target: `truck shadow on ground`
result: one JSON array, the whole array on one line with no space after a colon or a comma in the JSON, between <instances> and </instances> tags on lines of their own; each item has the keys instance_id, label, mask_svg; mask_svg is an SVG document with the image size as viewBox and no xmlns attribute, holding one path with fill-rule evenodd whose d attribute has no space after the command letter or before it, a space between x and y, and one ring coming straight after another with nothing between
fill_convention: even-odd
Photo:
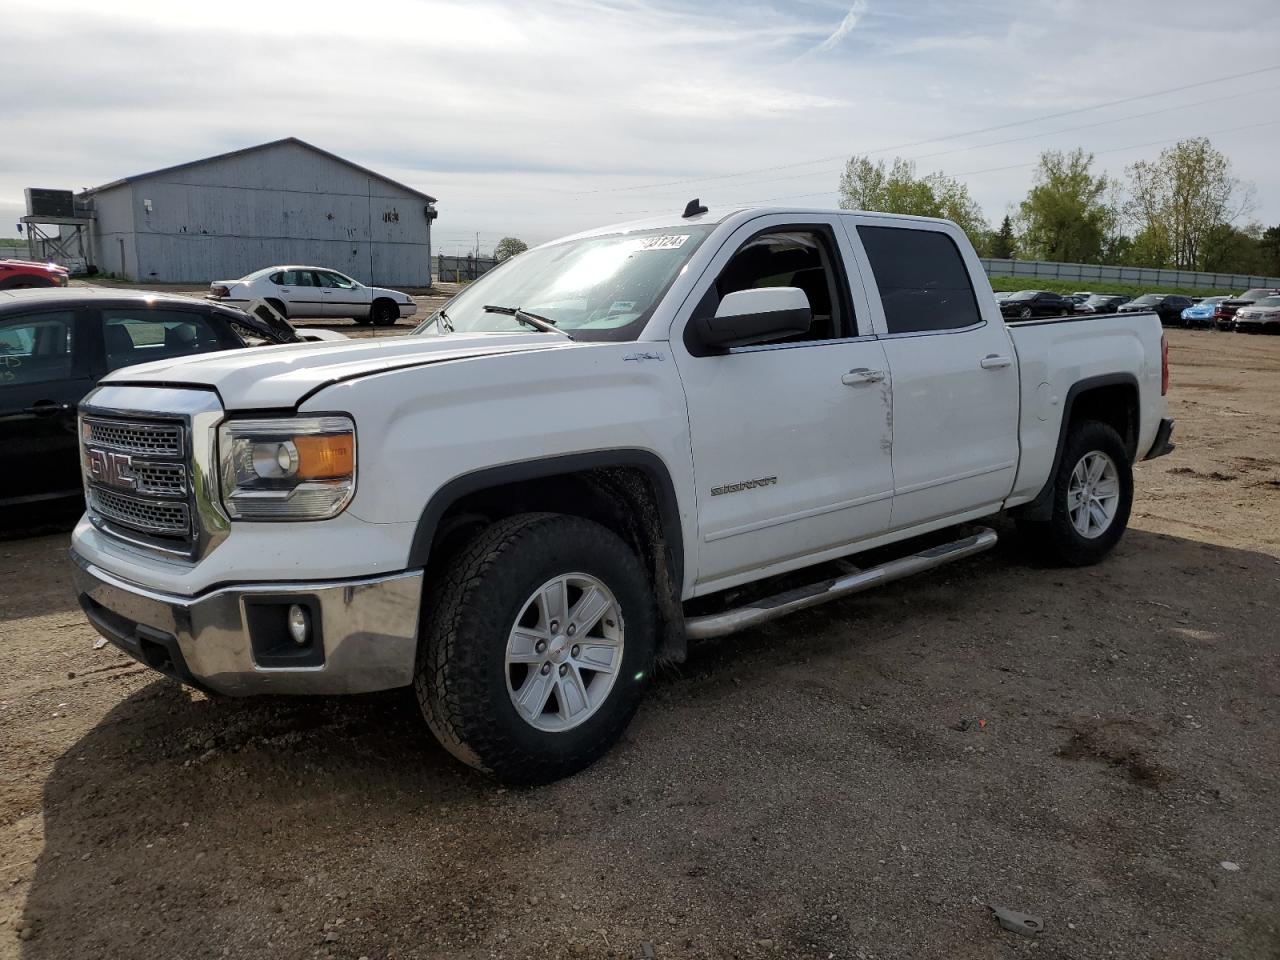
<instances>
[{"instance_id":1,"label":"truck shadow on ground","mask_svg":"<svg viewBox=\"0 0 1280 960\"><path fill-rule=\"evenodd\" d=\"M1202 944L1255 949L1275 937L1252 919L1269 914L1266 873L1226 894L1207 881L1218 862L1249 848L1275 866L1278 840L1249 832L1248 821L1265 822L1280 774L1259 762L1259 740L1275 743L1279 663L1271 640L1278 561L1268 555L1131 530L1112 560L1084 571L1029 568L1015 543L949 568L693 649L688 663L664 673L622 743L593 769L549 788L507 791L461 766L430 738L409 692L343 699L209 700L160 678L133 692L57 760L43 790L44 846L33 872L23 922L35 932L24 956L249 955L272 955L429 956L505 948L519 957L537 952L548 924L577 930L586 920L547 892L586 882L595 905L581 938L597 956L593 930L681 929L682 955L709 955L698 931L729 923L729 942L751 954L755 937L816 955L887 935L932 956L947 941L953 957L990 956L989 919L971 901L1017 888L1023 905L1052 904L1057 916L1094 917L1096 926L1074 934L1080 956L1130 937L1153 956ZM911 930L866 928L865 917L917 917ZM878 882L908 851L915 880Z\"/></svg>"}]
</instances>

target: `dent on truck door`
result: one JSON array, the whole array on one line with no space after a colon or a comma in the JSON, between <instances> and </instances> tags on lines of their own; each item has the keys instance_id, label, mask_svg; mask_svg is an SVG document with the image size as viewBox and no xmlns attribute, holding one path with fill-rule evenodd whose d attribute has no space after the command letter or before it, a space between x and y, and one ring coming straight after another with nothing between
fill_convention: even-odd
<instances>
[{"instance_id":1,"label":"dent on truck door","mask_svg":"<svg viewBox=\"0 0 1280 960\"><path fill-rule=\"evenodd\" d=\"M1018 460L1018 373L1012 345L1003 323L986 322L979 309L967 266L956 242L943 231L862 223L856 227L882 299L887 333L883 341L894 382L893 437L894 495L891 526L898 529L979 509L996 509L1012 488Z\"/></svg>"},{"instance_id":2,"label":"dent on truck door","mask_svg":"<svg viewBox=\"0 0 1280 960\"><path fill-rule=\"evenodd\" d=\"M713 355L695 355L677 338L673 345L686 392L692 437L699 517L698 580L714 589L777 564L847 544L882 531L888 523L892 488L888 415L890 387L883 347L874 337L857 338L853 304L845 275L842 241L822 217L803 225L780 223L772 216L743 227L727 242L708 272L712 276L695 309L713 313L723 295L759 286L793 286L804 290L815 318L808 334Z\"/></svg>"}]
</instances>

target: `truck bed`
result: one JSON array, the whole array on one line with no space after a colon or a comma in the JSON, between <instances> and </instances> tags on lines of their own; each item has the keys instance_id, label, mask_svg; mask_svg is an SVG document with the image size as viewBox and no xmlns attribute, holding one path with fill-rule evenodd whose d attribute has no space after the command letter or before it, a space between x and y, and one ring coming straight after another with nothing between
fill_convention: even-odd
<instances>
[{"instance_id":1,"label":"truck bed","mask_svg":"<svg viewBox=\"0 0 1280 960\"><path fill-rule=\"evenodd\" d=\"M1070 393L1084 387L1126 383L1136 386L1139 394L1139 418L1135 455L1140 459L1154 443L1162 414L1160 361L1163 330L1158 316L1151 311L1006 321L1020 369L1020 396L1019 435L1021 454L1018 472L1008 507L1034 500L1051 471L1059 440L1063 415L1070 402Z\"/></svg>"}]
</instances>

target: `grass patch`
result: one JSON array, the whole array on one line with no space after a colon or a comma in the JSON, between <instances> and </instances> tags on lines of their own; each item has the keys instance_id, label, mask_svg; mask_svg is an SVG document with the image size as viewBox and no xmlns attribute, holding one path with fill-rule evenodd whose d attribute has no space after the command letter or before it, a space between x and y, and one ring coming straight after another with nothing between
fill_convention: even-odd
<instances>
[{"instance_id":1,"label":"grass patch","mask_svg":"<svg viewBox=\"0 0 1280 960\"><path fill-rule=\"evenodd\" d=\"M1058 280L1047 278L991 276L990 282L994 292L1012 292L1028 289L1041 290L1067 294L1080 290L1087 290L1101 294L1119 294L1134 297L1149 293L1179 294L1191 297L1202 297L1218 295L1236 295L1243 291L1231 289L1144 286L1136 284L1099 281Z\"/></svg>"}]
</instances>

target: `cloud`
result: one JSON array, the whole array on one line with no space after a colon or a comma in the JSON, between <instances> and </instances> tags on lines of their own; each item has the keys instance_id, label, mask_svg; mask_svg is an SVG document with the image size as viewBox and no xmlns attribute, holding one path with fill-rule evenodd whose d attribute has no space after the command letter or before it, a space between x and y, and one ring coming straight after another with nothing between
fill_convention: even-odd
<instances>
[{"instance_id":1,"label":"cloud","mask_svg":"<svg viewBox=\"0 0 1280 960\"><path fill-rule=\"evenodd\" d=\"M0 58L8 67L0 163L0 235L13 235L13 212L27 186L78 189L292 134L440 198L436 235L445 249L510 234L535 242L646 212L678 211L696 194L714 208L777 197L808 206L833 205L842 157L1104 101L1187 81L1140 67L1119 71L1099 65L1132 62L1137 36L1149 50L1232 50L1232 63L1201 69L1195 79L1277 62L1269 34L1250 25L1272 18L1275 0L1236 0L1207 23L1196 10L1159 0L919 0L891 5L841 0L468 0L366 0L358 14L334 20L302 0L231 0L172 13L172 0L135 0L107 7L98 0L63 0L59 12L78 26L68 33L31 5L15 7L0 38ZM1017 128L1044 138L921 160L923 168L957 173L1029 162L1044 148L1093 150L1112 175L1150 152L1101 153L1114 147L1256 122L1275 97L1251 91L1280 82L1278 73L1151 101L1150 110L1237 92L1239 99L1056 137L1048 134L1064 122ZM1278 130L1261 129L1218 141L1241 176L1259 183L1259 219L1280 221ZM991 219L1023 197L1030 168L966 177ZM913 155L1009 138L989 135L893 152ZM1080 122L1140 112L1134 107L1081 116ZM857 57L823 54L856 46Z\"/></svg>"},{"instance_id":2,"label":"cloud","mask_svg":"<svg viewBox=\"0 0 1280 960\"><path fill-rule=\"evenodd\" d=\"M838 27L814 49L818 52L825 52L834 49L850 33L855 29L868 8L867 0L854 0Z\"/></svg>"}]
</instances>

